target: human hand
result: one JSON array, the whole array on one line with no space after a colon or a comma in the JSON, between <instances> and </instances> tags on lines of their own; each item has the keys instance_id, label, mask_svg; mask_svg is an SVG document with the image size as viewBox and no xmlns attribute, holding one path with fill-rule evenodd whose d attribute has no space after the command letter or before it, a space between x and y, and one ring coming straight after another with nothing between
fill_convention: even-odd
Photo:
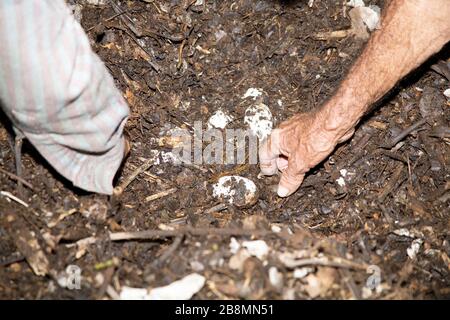
<instances>
[{"instance_id":1,"label":"human hand","mask_svg":"<svg viewBox=\"0 0 450 320\"><path fill-rule=\"evenodd\" d=\"M270 136L264 141L259 150L260 167L263 175L275 175L279 169L282 173L277 192L280 197L287 197L296 191L303 181L306 172L320 163L331 153L337 144L346 140L354 134L353 128L340 138L337 130L326 129L324 118L321 113L315 112L297 114L281 124L277 129L273 130Z\"/></svg>"}]
</instances>

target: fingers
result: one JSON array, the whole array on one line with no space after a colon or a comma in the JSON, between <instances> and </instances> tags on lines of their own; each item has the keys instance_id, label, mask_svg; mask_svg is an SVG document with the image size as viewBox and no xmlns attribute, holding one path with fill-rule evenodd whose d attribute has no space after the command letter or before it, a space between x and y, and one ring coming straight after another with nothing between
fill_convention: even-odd
<instances>
[{"instance_id":1,"label":"fingers","mask_svg":"<svg viewBox=\"0 0 450 320\"><path fill-rule=\"evenodd\" d=\"M279 156L276 160L277 166L280 171L284 171L288 166L288 159L282 156Z\"/></svg>"},{"instance_id":2,"label":"fingers","mask_svg":"<svg viewBox=\"0 0 450 320\"><path fill-rule=\"evenodd\" d=\"M285 197L289 196L295 192L300 186L303 181L305 174L303 173L298 173L294 165L289 165L282 173L277 192L278 196Z\"/></svg>"},{"instance_id":3,"label":"fingers","mask_svg":"<svg viewBox=\"0 0 450 320\"><path fill-rule=\"evenodd\" d=\"M289 156L286 150L282 151L281 148L281 144L282 138L280 129L275 129L265 142L264 141L259 150L259 156L261 173L265 175L275 175L279 169L282 173L277 192L278 196L283 197L287 197L296 191L301 184L304 178L304 173L298 173L301 172L296 164L295 159L291 158L287 158L284 156Z\"/></svg>"},{"instance_id":4,"label":"fingers","mask_svg":"<svg viewBox=\"0 0 450 320\"><path fill-rule=\"evenodd\" d=\"M281 134L279 129L274 129L271 134L262 144L259 150L259 154L260 168L262 174L267 175L273 175L278 172L277 160L281 154L280 145L280 138Z\"/></svg>"}]
</instances>

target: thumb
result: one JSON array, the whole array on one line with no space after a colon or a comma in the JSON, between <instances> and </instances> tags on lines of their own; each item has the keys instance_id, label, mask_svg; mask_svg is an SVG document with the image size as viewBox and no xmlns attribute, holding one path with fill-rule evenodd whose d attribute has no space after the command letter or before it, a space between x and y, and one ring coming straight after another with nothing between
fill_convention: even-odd
<instances>
[{"instance_id":1,"label":"thumb","mask_svg":"<svg viewBox=\"0 0 450 320\"><path fill-rule=\"evenodd\" d=\"M277 192L278 196L282 197L286 197L294 193L299 187L303 181L305 174L303 173L298 173L294 165L290 164L285 171L282 172L281 178L279 183Z\"/></svg>"}]
</instances>

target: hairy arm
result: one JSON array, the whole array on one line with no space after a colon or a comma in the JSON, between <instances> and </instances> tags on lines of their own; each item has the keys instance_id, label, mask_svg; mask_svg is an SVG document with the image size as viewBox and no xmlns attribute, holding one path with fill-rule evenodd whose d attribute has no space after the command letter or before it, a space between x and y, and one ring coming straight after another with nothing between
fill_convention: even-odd
<instances>
[{"instance_id":1,"label":"hairy arm","mask_svg":"<svg viewBox=\"0 0 450 320\"><path fill-rule=\"evenodd\" d=\"M299 114L282 123L261 146L259 154L262 174L273 175L280 169L282 173L278 189L278 196L289 196L301 185L305 173L328 157L338 143L345 141L352 136L355 126L370 106L388 92L401 78L424 62L428 57L437 52L450 40L450 0L391 0L385 9L381 21L381 28L373 33L364 50L353 66L333 97L316 112Z\"/></svg>"},{"instance_id":2,"label":"hairy arm","mask_svg":"<svg viewBox=\"0 0 450 320\"><path fill-rule=\"evenodd\" d=\"M350 132L370 106L384 95L402 78L412 70L421 65L427 58L441 49L450 39L450 0L392 0L385 9L381 22L381 28L373 33L362 54L351 69L333 98L323 106L320 112L324 119L325 130L333 132L337 141L345 136L346 132Z\"/></svg>"}]
</instances>

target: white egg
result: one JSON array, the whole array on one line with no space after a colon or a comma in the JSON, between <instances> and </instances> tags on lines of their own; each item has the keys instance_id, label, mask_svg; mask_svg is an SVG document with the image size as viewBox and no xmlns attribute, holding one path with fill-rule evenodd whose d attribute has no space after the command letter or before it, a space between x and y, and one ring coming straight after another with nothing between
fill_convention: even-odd
<instances>
[{"instance_id":1,"label":"white egg","mask_svg":"<svg viewBox=\"0 0 450 320\"><path fill-rule=\"evenodd\" d=\"M214 128L223 129L225 128L227 124L231 122L233 119L233 117L228 115L221 110L218 110L209 118L208 123L208 129Z\"/></svg>"},{"instance_id":2,"label":"white egg","mask_svg":"<svg viewBox=\"0 0 450 320\"><path fill-rule=\"evenodd\" d=\"M244 123L248 125L253 135L257 136L261 140L265 139L271 133L273 126L273 117L271 112L268 106L262 103L258 103L249 107L245 112Z\"/></svg>"},{"instance_id":3,"label":"white egg","mask_svg":"<svg viewBox=\"0 0 450 320\"><path fill-rule=\"evenodd\" d=\"M258 197L257 188L255 184L252 180L239 176L225 176L220 178L217 183L213 185L213 196L224 201L237 206L238 207L245 207L253 205L257 201Z\"/></svg>"},{"instance_id":4,"label":"white egg","mask_svg":"<svg viewBox=\"0 0 450 320\"><path fill-rule=\"evenodd\" d=\"M253 98L254 100L258 97L262 95L263 93L262 89L254 88L249 88L246 92L242 97L242 99L245 99L249 97Z\"/></svg>"}]
</instances>

